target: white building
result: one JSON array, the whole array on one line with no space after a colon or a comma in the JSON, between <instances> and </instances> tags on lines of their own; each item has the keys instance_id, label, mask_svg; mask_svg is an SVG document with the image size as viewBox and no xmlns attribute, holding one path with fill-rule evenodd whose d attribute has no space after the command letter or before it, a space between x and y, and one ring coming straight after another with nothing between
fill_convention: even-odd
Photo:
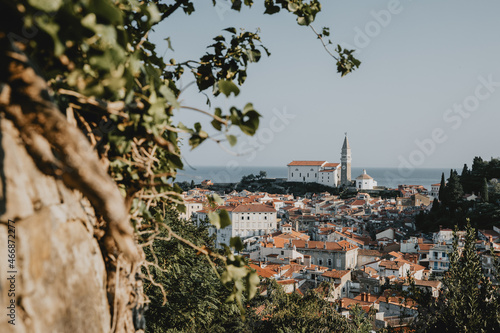
<instances>
[{"instance_id":1,"label":"white building","mask_svg":"<svg viewBox=\"0 0 500 333\"><path fill-rule=\"evenodd\" d=\"M350 148L346 136L341 153L341 163L330 163L326 161L293 161L287 165L288 171L287 181L292 182L316 183L334 187L338 187L341 183L341 176L344 176L343 185L349 185L351 180L351 159Z\"/></svg>"},{"instance_id":2,"label":"white building","mask_svg":"<svg viewBox=\"0 0 500 333\"><path fill-rule=\"evenodd\" d=\"M364 169L362 174L356 178L356 188L359 189L366 189L370 190L377 186L377 182L370 176L367 174L365 169Z\"/></svg>"},{"instance_id":3,"label":"white building","mask_svg":"<svg viewBox=\"0 0 500 333\"><path fill-rule=\"evenodd\" d=\"M215 234L217 235L216 244L218 246L223 243L227 245L229 244L231 238L238 236L243 238L268 234L277 230L277 221L276 210L271 206L260 204L246 204L234 207L232 206L219 207L228 211L232 224L222 229L218 229L214 227L210 227L209 230L210 235ZM196 213L199 222L204 221L207 217L207 212L203 210Z\"/></svg>"},{"instance_id":4,"label":"white building","mask_svg":"<svg viewBox=\"0 0 500 333\"><path fill-rule=\"evenodd\" d=\"M296 182L317 183L333 187L337 187L340 180L340 163L329 163L326 161L293 161L288 164L288 175L287 180L291 182Z\"/></svg>"},{"instance_id":5,"label":"white building","mask_svg":"<svg viewBox=\"0 0 500 333\"><path fill-rule=\"evenodd\" d=\"M435 198L439 199L439 194L440 186L441 184L439 183L435 183L437 184L431 184L431 188L430 195L432 198L433 199Z\"/></svg>"},{"instance_id":6,"label":"white building","mask_svg":"<svg viewBox=\"0 0 500 333\"><path fill-rule=\"evenodd\" d=\"M180 218L188 220L192 218L193 213L194 213L203 209L203 202L201 201L196 200L192 199L185 199L184 202L184 206L186 207L186 211L185 213L181 212L179 216L180 216Z\"/></svg>"}]
</instances>

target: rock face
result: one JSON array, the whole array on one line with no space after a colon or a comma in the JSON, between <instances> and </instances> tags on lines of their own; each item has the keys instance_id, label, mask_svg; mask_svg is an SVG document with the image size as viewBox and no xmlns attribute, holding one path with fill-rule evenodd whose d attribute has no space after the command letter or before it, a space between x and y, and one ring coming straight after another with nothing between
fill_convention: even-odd
<instances>
[{"instance_id":1,"label":"rock face","mask_svg":"<svg viewBox=\"0 0 500 333\"><path fill-rule=\"evenodd\" d=\"M62 182L40 172L26 151L17 131L9 120L0 119L0 306L0 332L108 332L111 326L110 313L106 290L106 270L99 245L93 236L94 212L87 200L78 193L65 187ZM15 274L9 273L10 269L8 259L8 220L15 221ZM15 302L15 326L9 324L8 307L13 298ZM15 275L15 296L10 295L12 286L8 278Z\"/></svg>"}]
</instances>

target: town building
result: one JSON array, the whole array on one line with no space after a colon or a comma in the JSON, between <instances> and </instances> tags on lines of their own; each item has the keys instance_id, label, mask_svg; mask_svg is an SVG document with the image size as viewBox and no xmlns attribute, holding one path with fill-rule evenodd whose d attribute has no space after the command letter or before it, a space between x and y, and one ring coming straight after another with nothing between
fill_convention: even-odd
<instances>
[{"instance_id":1,"label":"town building","mask_svg":"<svg viewBox=\"0 0 500 333\"><path fill-rule=\"evenodd\" d=\"M341 163L331 163L325 160L311 161L292 161L287 166L288 168L287 181L293 182L316 183L332 187L345 186L351 185L351 150L346 135L341 153Z\"/></svg>"},{"instance_id":2,"label":"town building","mask_svg":"<svg viewBox=\"0 0 500 333\"><path fill-rule=\"evenodd\" d=\"M356 188L359 189L365 189L370 190L375 189L373 188L377 186L377 183L372 177L367 174L365 169L363 169L363 173L359 176L356 179Z\"/></svg>"}]
</instances>

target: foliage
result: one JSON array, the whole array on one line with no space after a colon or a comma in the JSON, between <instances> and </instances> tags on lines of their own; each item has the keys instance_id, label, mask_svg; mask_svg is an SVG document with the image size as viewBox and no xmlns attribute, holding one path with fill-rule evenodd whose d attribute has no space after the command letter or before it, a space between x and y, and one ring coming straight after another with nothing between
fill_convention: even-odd
<instances>
[{"instance_id":1,"label":"foliage","mask_svg":"<svg viewBox=\"0 0 500 333\"><path fill-rule=\"evenodd\" d=\"M77 0L48 1L44 0L0 0L0 35L2 58L15 62L14 54L28 57L29 61L22 64L28 68L33 77L40 76L49 89L37 98L44 107L53 106L66 115L68 125L80 128L96 151L125 200L133 225L139 236L139 241L146 244L152 240L144 235L157 235L157 227L169 219L167 213L171 207L183 211L182 189L174 183L177 170L183 168L181 157L181 139L185 139L190 147L194 148L207 140L221 141L210 136L200 123L182 124L174 117L181 112L196 112L210 118L213 129L225 136L230 145L236 144L236 137L228 133L233 127L248 135L254 135L258 127L260 115L250 103L240 106L231 106L227 111L217 107L211 111L196 108L179 101L179 81L191 74L200 92L208 92L212 97L238 95L246 79L248 66L259 61L263 52L269 55L258 34L230 27L214 38L204 55L190 59L164 61L149 38L149 34L161 21L166 20L175 12L182 11L189 16L195 9L194 2L187 0L177 0L168 4L155 0L101 0L97 1ZM230 297L242 303L243 290L251 291L256 287L255 274L246 269L242 258L229 254L223 261L227 268L221 275L224 283L233 287ZM293 14L299 25L310 26L322 7L317 0L306 1L265 0L266 15L283 11ZM336 51L337 67L342 76L357 68L360 62L352 56L352 50L344 50L339 46ZM8 76L8 69L1 67L0 72L0 92L12 92L12 96L26 88L14 78ZM213 223L221 227L227 224L227 212L215 211L210 214ZM239 11L242 6L252 7L252 1L231 0L233 10ZM59 174L70 173L81 174L76 165L75 170L58 170ZM173 260L172 267L163 266L170 272L180 269ZM36 119L42 123L47 120L32 110ZM173 257L182 247L172 245ZM200 266L198 277L202 278L204 266ZM194 287L194 281L186 281L184 285ZM168 262L166 251L160 258ZM185 318L193 318L196 309Z\"/></svg>"},{"instance_id":2,"label":"foliage","mask_svg":"<svg viewBox=\"0 0 500 333\"><path fill-rule=\"evenodd\" d=\"M225 332L241 326L240 309L233 303L227 303L223 301L231 294L220 281L219 276L222 272L223 262L216 260L213 267L205 255L199 253L194 249L177 239L170 237L167 229L163 229L149 246L145 247L145 251L148 261L157 265L148 265L151 276L150 282L145 285L144 290L150 301L148 310L146 314L147 332ZM190 221L179 219L177 211L169 210L166 215L165 224L174 232L198 246L213 246L213 239L209 237L206 226L197 226ZM166 302L163 303L162 287L166 296Z\"/></svg>"},{"instance_id":3,"label":"foliage","mask_svg":"<svg viewBox=\"0 0 500 333\"><path fill-rule=\"evenodd\" d=\"M453 251L449 254L450 266L442 281L443 285L443 290L437 299L432 298L429 294L416 289L413 283L411 290L412 296L418 303L419 316L414 324L416 330L420 332L490 332L500 330L500 294L493 286L490 280L486 278L482 270L481 259L475 247L476 241L475 229L468 223L466 227L466 234L463 249L459 248L459 241L456 233L459 229L455 229L455 235L453 243ZM498 261L495 266L500 267Z\"/></svg>"},{"instance_id":4,"label":"foliage","mask_svg":"<svg viewBox=\"0 0 500 333\"><path fill-rule=\"evenodd\" d=\"M261 296L252 301L251 305L253 309L253 332L328 332L352 332L353 327L348 322L348 321L337 312L335 306L324 299L323 296L312 290L307 291L303 296L295 292L286 295L282 287L273 280L266 282L267 293L267 297ZM258 313L254 312L257 307L260 311Z\"/></svg>"},{"instance_id":5,"label":"foliage","mask_svg":"<svg viewBox=\"0 0 500 333\"><path fill-rule=\"evenodd\" d=\"M438 230L439 226L453 228L456 224L460 227L465 226L467 217L470 220L472 225L477 228L490 228L495 225L500 221L500 209L498 205L500 198L500 186L495 178L500 177L500 160L496 159L489 161L483 161L480 157L476 157L473 162L472 169L468 169L467 165L464 165L461 176L458 176L457 171L451 170L449 179L447 184L443 173L439 195L440 202L437 206L434 202L432 210L428 213L417 216L416 221L417 227L423 231L433 231ZM464 193L474 194L481 194L482 198L482 202L468 201L463 199Z\"/></svg>"}]
</instances>

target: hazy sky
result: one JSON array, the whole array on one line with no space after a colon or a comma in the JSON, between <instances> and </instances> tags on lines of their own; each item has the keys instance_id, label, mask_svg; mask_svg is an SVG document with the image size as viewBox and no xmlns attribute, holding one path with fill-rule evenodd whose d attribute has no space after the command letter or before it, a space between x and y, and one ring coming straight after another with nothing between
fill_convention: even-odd
<instances>
[{"instance_id":1,"label":"hazy sky","mask_svg":"<svg viewBox=\"0 0 500 333\"><path fill-rule=\"evenodd\" d=\"M323 8L313 25L318 29L324 26L330 26L332 42L357 49L356 56L363 62L359 69L343 78L337 74L335 62L324 50L310 28L298 26L292 14L262 15L263 8L258 0L255 6L239 13L227 9L228 2L220 1L218 7L211 7L211 1L198 1L197 11L190 16L178 12L157 29L153 37L166 59L174 58L178 61L197 59L206 52L206 46L227 27L245 28L251 32L260 27L262 40L272 54L249 67L247 80L237 98L220 97L212 100L212 107L219 106L226 110L231 106L242 107L250 101L262 115L260 132L253 138L240 134L238 145L230 150L247 153L239 157L231 155L210 141L191 152L185 143L184 157L192 165L284 166L292 160L324 160L339 162L344 133L347 132L352 150L352 166L359 167L452 167L459 169L478 155L486 159L499 156L500 130L500 2L496 1L347 1L322 1ZM198 92L194 84L181 94L182 104L209 110L205 97ZM208 128L210 120L193 111L183 110L178 112L178 119L185 123L200 121ZM166 51L165 37L170 37L175 52ZM182 84L186 86L193 80L191 76L186 76Z\"/></svg>"}]
</instances>

